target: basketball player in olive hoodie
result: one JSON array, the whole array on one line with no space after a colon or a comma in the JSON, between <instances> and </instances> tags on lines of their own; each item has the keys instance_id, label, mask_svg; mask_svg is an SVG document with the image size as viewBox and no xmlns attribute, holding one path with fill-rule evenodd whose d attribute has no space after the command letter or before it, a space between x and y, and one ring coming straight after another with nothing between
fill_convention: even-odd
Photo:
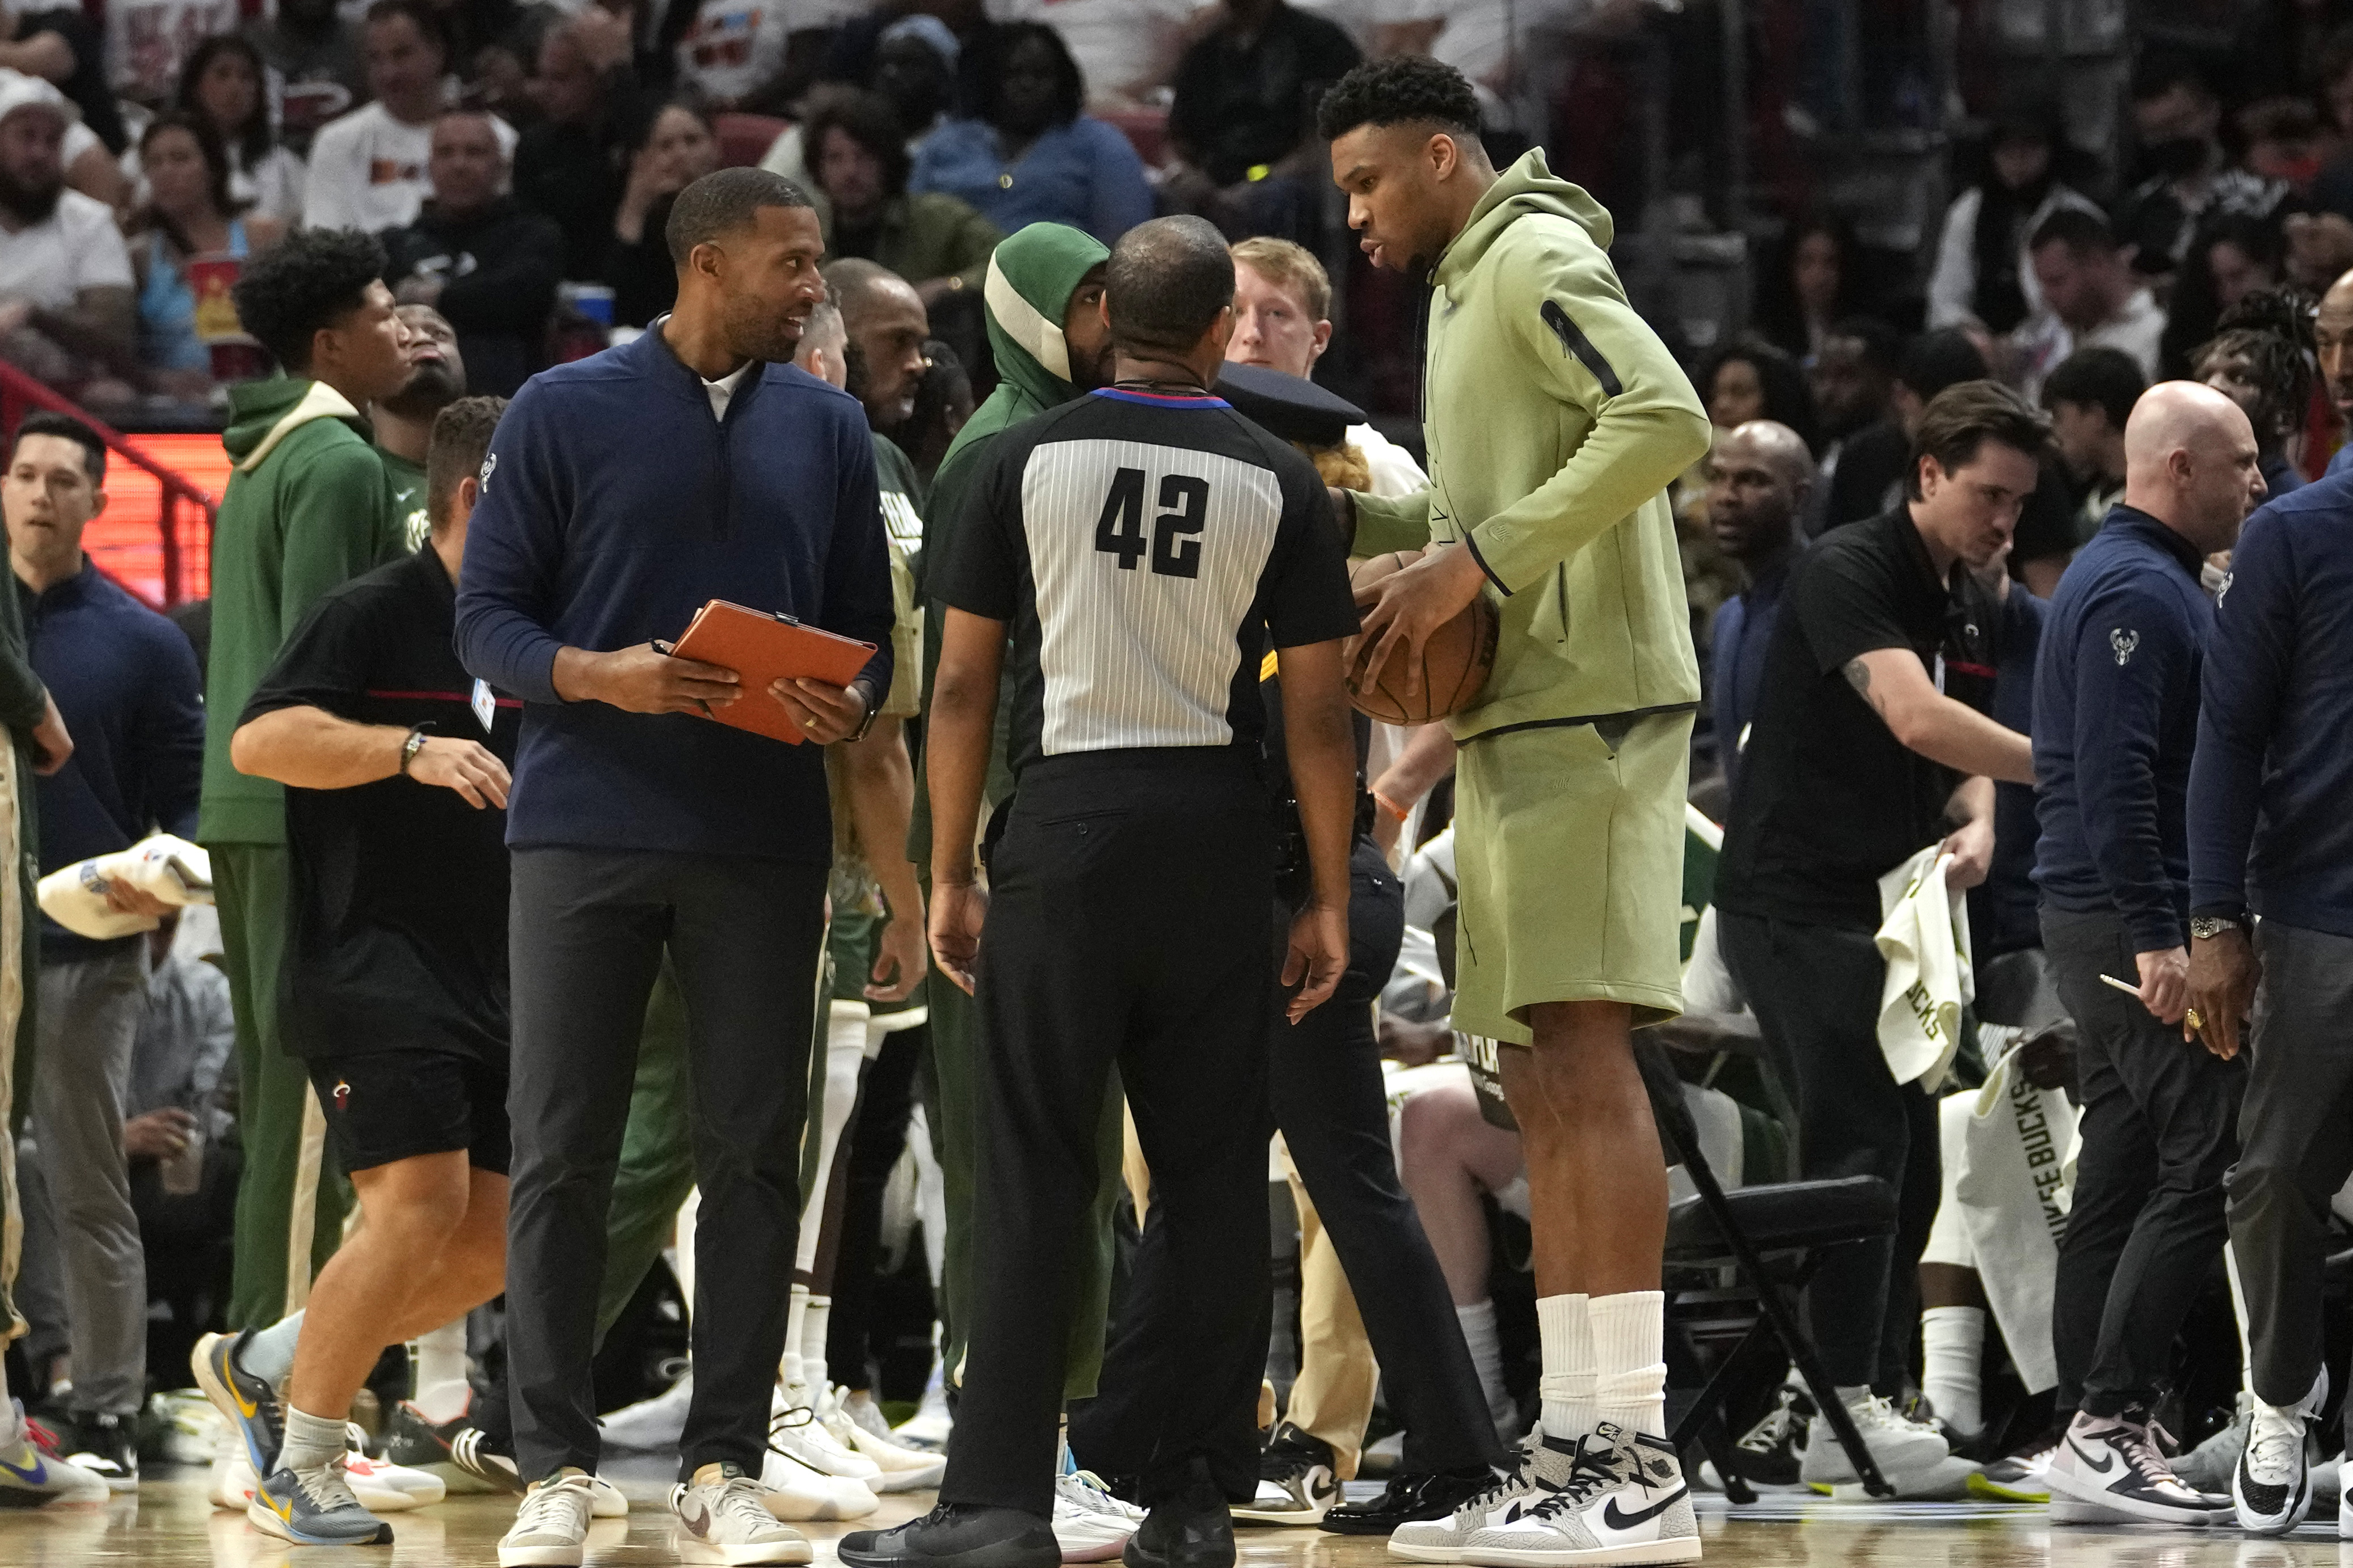
<instances>
[{"instance_id":1,"label":"basketball player in olive hoodie","mask_svg":"<svg viewBox=\"0 0 2353 1568\"><path fill-rule=\"evenodd\" d=\"M957 525L964 493L997 435L1110 380L1109 332L1100 310L1109 250L1082 230L1038 222L997 244L983 287L987 330L1001 382L958 434L937 471L927 512L923 563L938 559ZM943 976L926 986L934 1081L931 1088L947 1218L944 1264L943 1354L949 1379L956 1381L970 1308L977 1091L972 1059L973 1002ZM1082 1256L1065 1397L1092 1395L1103 1357L1112 1260L1109 1218L1119 1180L1122 1134L1121 1097L1108 1094L1099 1146L1103 1177L1096 1204L1098 1247ZM929 796L920 761L908 854L921 872L931 865ZM925 604L924 683L926 704L944 633L944 607L929 597L920 564L917 588ZM1002 701L987 794L992 807L1009 792Z\"/></svg>"},{"instance_id":2,"label":"basketball player in olive hoodie","mask_svg":"<svg viewBox=\"0 0 2353 1568\"><path fill-rule=\"evenodd\" d=\"M1400 1526L1392 1549L1432 1562L1462 1554L1529 1565L1692 1561L1701 1549L1676 1455L1664 1437L1660 1273L1668 1194L1658 1138L1631 1047L1630 1028L1680 1012L1680 914L1688 742L1700 689L1665 486L1707 448L1710 428L1699 400L1669 352L1628 303L1608 258L1611 220L1582 189L1552 176L1539 150L1497 174L1478 141L1479 104L1461 75L1429 58L1398 58L1351 70L1318 108L1337 184L1373 261L1432 281L1423 402L1430 489L1406 499L1350 496L1354 554L1430 547L1419 561L1386 580L1363 620L1367 662L1414 647L1482 595L1501 621L1494 668L1476 700L1448 721L1458 742L1456 844L1460 892L1455 1027L1498 1042L1504 1093L1522 1131L1531 1187L1543 1375L1543 1435L1513 1484L1576 1501L1520 1510L1489 1498L1448 1520Z\"/></svg>"},{"instance_id":3,"label":"basketball player in olive hoodie","mask_svg":"<svg viewBox=\"0 0 2353 1568\"><path fill-rule=\"evenodd\" d=\"M248 264L235 291L241 324L276 357L284 375L233 387L225 446L235 465L216 522L212 571L213 626L206 692L207 731L199 835L212 859L237 1029L243 1165L236 1215L234 1287L227 1318L237 1329L268 1326L302 1307L315 1268L334 1251L345 1206L339 1179L319 1170L319 1137L325 1129L301 1061L287 1052L279 1034L279 974L287 878L281 785L237 773L228 757L232 724L286 638L319 595L406 550L362 408L398 391L409 376L404 328L380 277L385 258L375 239L353 231L301 230Z\"/></svg>"}]
</instances>

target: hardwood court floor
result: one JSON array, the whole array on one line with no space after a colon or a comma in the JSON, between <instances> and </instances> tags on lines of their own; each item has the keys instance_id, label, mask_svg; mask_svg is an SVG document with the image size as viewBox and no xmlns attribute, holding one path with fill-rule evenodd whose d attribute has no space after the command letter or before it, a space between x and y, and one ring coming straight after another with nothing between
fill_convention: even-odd
<instances>
[{"instance_id":1,"label":"hardwood court floor","mask_svg":"<svg viewBox=\"0 0 2353 1568\"><path fill-rule=\"evenodd\" d=\"M1851 1504L1773 1499L1737 1511L1714 1498L1702 1500L1707 1563L1777 1568L2353 1568L2353 1542L2340 1554L2332 1516L2283 1541L2256 1541L2232 1530L2173 1531L2154 1528L2052 1529L2042 1510L1982 1504ZM396 1542L391 1549L290 1547L250 1529L240 1515L215 1511L205 1502L201 1470L171 1470L151 1475L139 1494L94 1507L0 1513L0 1568L491 1568L496 1541L512 1517L506 1499L470 1496L393 1517ZM677 1563L660 1479L628 1480L634 1512L625 1521L598 1521L588 1541L590 1568L648 1568ZM1384 1544L1302 1530L1250 1529L1240 1534L1243 1568L1388 1568ZM830 1542L849 1530L899 1521L929 1507L929 1494L888 1499L874 1519L853 1525L807 1525L819 1568L835 1562Z\"/></svg>"}]
</instances>

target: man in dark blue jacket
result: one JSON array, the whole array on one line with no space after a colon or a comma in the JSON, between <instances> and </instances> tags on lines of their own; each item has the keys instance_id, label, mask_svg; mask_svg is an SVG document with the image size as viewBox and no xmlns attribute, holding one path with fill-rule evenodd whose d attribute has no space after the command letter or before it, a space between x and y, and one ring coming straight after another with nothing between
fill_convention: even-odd
<instances>
[{"instance_id":1,"label":"man in dark blue jacket","mask_svg":"<svg viewBox=\"0 0 2353 1568\"><path fill-rule=\"evenodd\" d=\"M2052 1317L2060 1413L2076 1412L2047 1474L2052 1492L2119 1518L2204 1524L2220 1501L2183 1486L2151 1436L2151 1414L2169 1373L2173 1340L2224 1238L2222 1179L2235 1151L2231 1123L2245 1078L2240 1065L2185 1043L2189 853L2184 819L2203 657L2213 618L2199 580L2204 556L2229 548L2263 489L2256 439L2243 414L2222 395L2189 383L2165 383L2140 397L2126 422L2125 496L2060 581L2040 649L2033 726L2041 836L2035 864L2045 942L2060 996L2077 1023L2081 1144L2074 1199L2058 1265ZM2106 976L2133 981L2137 998L2109 985Z\"/></svg>"},{"instance_id":2,"label":"man in dark blue jacket","mask_svg":"<svg viewBox=\"0 0 2353 1568\"><path fill-rule=\"evenodd\" d=\"M2219 599L2189 795L2191 952L2188 991L2211 1047L2235 1056L2246 1014L2254 1011L2251 1068L2238 1128L2243 1150L2229 1178L2228 1223L2247 1309L2254 1401L2248 1448L2233 1484L2242 1520L2284 1531L2309 1505L2303 1436L2327 1388L2322 1374L2322 1271L2331 1198L2353 1170L2353 475L2336 475L2268 504L2247 523ZM2340 1505L2340 1533L2353 1515Z\"/></svg>"},{"instance_id":3,"label":"man in dark blue jacket","mask_svg":"<svg viewBox=\"0 0 2353 1568\"><path fill-rule=\"evenodd\" d=\"M42 872L128 847L158 829L193 837L200 788L204 728L197 664L185 635L99 572L80 549L84 527L103 507L104 444L85 424L56 413L35 412L19 427L0 495L32 661L77 744L65 767L38 783ZM73 1385L65 1433L68 1453L87 1452L117 1490L136 1487L138 1465L133 1420L145 1402L147 1292L143 1257L121 1137L132 1053L146 999L145 941L137 933L101 942L77 936L44 918L31 1120L48 1214L31 1217L31 1228L58 1248L70 1343L44 1342L37 1364L70 1351ZM153 913L153 901L127 889L116 897L121 908Z\"/></svg>"},{"instance_id":4,"label":"man in dark blue jacket","mask_svg":"<svg viewBox=\"0 0 2353 1568\"><path fill-rule=\"evenodd\" d=\"M890 685L892 595L870 437L859 402L789 364L807 313L822 296L819 228L804 194L782 177L740 167L708 175L679 195L666 234L680 279L677 309L632 343L534 377L506 413L486 461L458 601L458 650L470 672L527 702L511 803L513 1166L507 1299L517 1464L532 1489L501 1552L509 1562L578 1563L599 1449L589 1364L610 1194L642 1018L666 945L687 1005L700 1211L694 1395L681 1444L680 1527L730 1563L807 1562L807 1544L765 1513L757 1487L797 1237L798 1163L831 838L822 745L860 734ZM879 646L849 689L803 681L744 691L734 672L660 652L711 598L747 604ZM819 745L790 745L709 720L706 706L775 701Z\"/></svg>"},{"instance_id":5,"label":"man in dark blue jacket","mask_svg":"<svg viewBox=\"0 0 2353 1568\"><path fill-rule=\"evenodd\" d=\"M1801 438L1785 425L1757 419L1718 434L1705 466L1708 523L1720 550L1745 568L1748 585L1717 609L1712 626L1709 701L1719 764L1728 795L1737 785L1738 755L1761 690L1766 650L1770 643L1781 597L1800 542L1794 526L1816 483L1815 465Z\"/></svg>"}]
</instances>

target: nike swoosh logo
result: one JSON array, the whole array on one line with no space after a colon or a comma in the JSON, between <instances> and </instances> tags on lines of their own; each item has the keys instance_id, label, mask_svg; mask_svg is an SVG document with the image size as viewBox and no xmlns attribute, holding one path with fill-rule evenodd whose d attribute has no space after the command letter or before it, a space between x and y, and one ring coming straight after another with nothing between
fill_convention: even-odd
<instances>
[{"instance_id":1,"label":"nike swoosh logo","mask_svg":"<svg viewBox=\"0 0 2353 1568\"><path fill-rule=\"evenodd\" d=\"M411 487L396 492L394 498L396 503L404 501L415 493L415 488Z\"/></svg>"},{"instance_id":2,"label":"nike swoosh logo","mask_svg":"<svg viewBox=\"0 0 2353 1568\"><path fill-rule=\"evenodd\" d=\"M29 1485L37 1487L47 1484L49 1476L39 1452L27 1447L26 1450L32 1460L30 1468L26 1468L7 1459L0 1459L0 1468Z\"/></svg>"},{"instance_id":3,"label":"nike swoosh logo","mask_svg":"<svg viewBox=\"0 0 2353 1568\"><path fill-rule=\"evenodd\" d=\"M1688 1495L1688 1487L1683 1487L1663 1500L1638 1512L1628 1514L1620 1510L1616 1498L1609 1499L1605 1504L1602 1513L1602 1521L1612 1530L1628 1530L1655 1518L1675 1503Z\"/></svg>"},{"instance_id":4,"label":"nike swoosh logo","mask_svg":"<svg viewBox=\"0 0 2353 1568\"><path fill-rule=\"evenodd\" d=\"M2105 1475L2115 1469L2119 1461L2112 1455L2097 1459L2071 1439L2070 1447L2083 1464L2096 1475Z\"/></svg>"},{"instance_id":5,"label":"nike swoosh logo","mask_svg":"<svg viewBox=\"0 0 2353 1568\"><path fill-rule=\"evenodd\" d=\"M690 1515L682 1507L679 1511L681 1520L691 1532L699 1538L708 1535L711 1518L709 1510L697 1504L697 1512Z\"/></svg>"}]
</instances>

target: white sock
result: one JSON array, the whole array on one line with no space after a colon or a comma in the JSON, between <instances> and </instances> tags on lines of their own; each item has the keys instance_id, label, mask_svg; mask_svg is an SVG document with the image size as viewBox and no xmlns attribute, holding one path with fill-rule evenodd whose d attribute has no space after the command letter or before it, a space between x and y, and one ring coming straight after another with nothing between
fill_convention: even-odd
<instances>
[{"instance_id":1,"label":"white sock","mask_svg":"<svg viewBox=\"0 0 2353 1568\"><path fill-rule=\"evenodd\" d=\"M466 1349L466 1320L462 1316L423 1335L411 1342L413 1402L427 1420L438 1426L464 1413L470 1395Z\"/></svg>"},{"instance_id":2,"label":"white sock","mask_svg":"<svg viewBox=\"0 0 2353 1568\"><path fill-rule=\"evenodd\" d=\"M344 1420L311 1415L289 1405L284 1407L285 1434L276 1468L299 1471L316 1468L331 1462L346 1451L346 1425Z\"/></svg>"},{"instance_id":3,"label":"white sock","mask_svg":"<svg viewBox=\"0 0 2353 1568\"><path fill-rule=\"evenodd\" d=\"M807 1286L794 1284L790 1289L786 1327L779 1372L780 1379L789 1389L803 1384L801 1349L810 1296Z\"/></svg>"},{"instance_id":4,"label":"white sock","mask_svg":"<svg viewBox=\"0 0 2353 1568\"><path fill-rule=\"evenodd\" d=\"M235 1353L237 1363L244 1371L270 1384L274 1387L282 1385L291 1371L304 1312L297 1311L266 1329L255 1331Z\"/></svg>"},{"instance_id":5,"label":"white sock","mask_svg":"<svg viewBox=\"0 0 2353 1568\"><path fill-rule=\"evenodd\" d=\"M0 1360L0 1447L12 1446L24 1436L23 1426L18 1410L9 1394L5 1360ZM235 1429L224 1424L225 1430Z\"/></svg>"},{"instance_id":6,"label":"white sock","mask_svg":"<svg viewBox=\"0 0 2353 1568\"><path fill-rule=\"evenodd\" d=\"M812 1294L808 1299L800 1348L804 1377L813 1388L822 1386L828 1379L828 1364L825 1354L829 1326L830 1297Z\"/></svg>"},{"instance_id":7,"label":"white sock","mask_svg":"<svg viewBox=\"0 0 2353 1568\"><path fill-rule=\"evenodd\" d=\"M1493 1421L1500 1434L1516 1421L1516 1409L1504 1383L1494 1303L1489 1299L1469 1306L1456 1306L1458 1321Z\"/></svg>"},{"instance_id":8,"label":"white sock","mask_svg":"<svg viewBox=\"0 0 2353 1568\"><path fill-rule=\"evenodd\" d=\"M1976 1433L1983 1425L1980 1376L1987 1314L1983 1307L1943 1306L1924 1309L1922 1315L1924 1358L1923 1391L1937 1416L1963 1434Z\"/></svg>"},{"instance_id":9,"label":"white sock","mask_svg":"<svg viewBox=\"0 0 2353 1568\"><path fill-rule=\"evenodd\" d=\"M1594 1371L1592 1400L1595 1421L1614 1423L1629 1434L1664 1435L1663 1403L1666 1372L1663 1357L1663 1293L1656 1289L1590 1297L1586 1309Z\"/></svg>"},{"instance_id":10,"label":"white sock","mask_svg":"<svg viewBox=\"0 0 2353 1568\"><path fill-rule=\"evenodd\" d=\"M1570 1440L1590 1434L1595 1425L1596 1360L1588 1316L1588 1297L1583 1294L1565 1294L1537 1300L1541 1359L1540 1394L1542 1424L1547 1436Z\"/></svg>"}]
</instances>

